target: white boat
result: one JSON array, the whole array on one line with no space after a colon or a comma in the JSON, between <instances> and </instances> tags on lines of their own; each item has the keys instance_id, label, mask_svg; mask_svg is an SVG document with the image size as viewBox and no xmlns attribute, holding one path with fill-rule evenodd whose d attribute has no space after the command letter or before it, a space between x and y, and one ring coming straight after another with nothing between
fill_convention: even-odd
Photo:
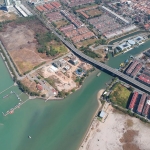
<instances>
[{"instance_id":1,"label":"white boat","mask_svg":"<svg viewBox=\"0 0 150 150\"><path fill-rule=\"evenodd\" d=\"M31 136L29 136L27 137L31 139Z\"/></svg>"}]
</instances>

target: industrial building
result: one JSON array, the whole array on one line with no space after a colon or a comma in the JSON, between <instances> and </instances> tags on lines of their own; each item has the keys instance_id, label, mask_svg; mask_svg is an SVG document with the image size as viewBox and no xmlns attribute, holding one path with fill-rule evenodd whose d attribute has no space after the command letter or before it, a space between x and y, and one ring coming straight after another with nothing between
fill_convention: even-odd
<instances>
[{"instance_id":1,"label":"industrial building","mask_svg":"<svg viewBox=\"0 0 150 150\"><path fill-rule=\"evenodd\" d=\"M128 75L130 75L135 68L138 64L139 62L136 60L133 61L133 62L127 70L126 73Z\"/></svg>"},{"instance_id":2,"label":"industrial building","mask_svg":"<svg viewBox=\"0 0 150 150\"><path fill-rule=\"evenodd\" d=\"M138 92L134 92L134 93L131 100L129 107L130 110L133 110L134 107L139 94Z\"/></svg>"},{"instance_id":3,"label":"industrial building","mask_svg":"<svg viewBox=\"0 0 150 150\"><path fill-rule=\"evenodd\" d=\"M135 77L140 70L141 70L142 66L142 65L143 64L139 63L132 72L130 76L133 77Z\"/></svg>"},{"instance_id":4,"label":"industrial building","mask_svg":"<svg viewBox=\"0 0 150 150\"><path fill-rule=\"evenodd\" d=\"M139 81L143 82L148 85L150 84L150 76L144 75L146 74L141 74L138 78Z\"/></svg>"},{"instance_id":5,"label":"industrial building","mask_svg":"<svg viewBox=\"0 0 150 150\"><path fill-rule=\"evenodd\" d=\"M150 109L150 96L147 96L147 100L144 106L142 113L143 116L148 117Z\"/></svg>"},{"instance_id":6,"label":"industrial building","mask_svg":"<svg viewBox=\"0 0 150 150\"><path fill-rule=\"evenodd\" d=\"M23 5L22 5L20 0L5 0L5 3L7 11L14 11L14 8L24 17L32 16L32 13Z\"/></svg>"},{"instance_id":7,"label":"industrial building","mask_svg":"<svg viewBox=\"0 0 150 150\"><path fill-rule=\"evenodd\" d=\"M141 114L146 100L147 94L145 93L143 93L138 106L137 111L138 114Z\"/></svg>"}]
</instances>

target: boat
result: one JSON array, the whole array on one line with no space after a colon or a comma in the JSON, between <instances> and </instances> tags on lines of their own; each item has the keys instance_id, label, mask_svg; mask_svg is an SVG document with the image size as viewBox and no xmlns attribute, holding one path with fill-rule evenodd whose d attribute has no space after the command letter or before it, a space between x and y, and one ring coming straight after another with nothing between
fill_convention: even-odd
<instances>
[{"instance_id":1,"label":"boat","mask_svg":"<svg viewBox=\"0 0 150 150\"><path fill-rule=\"evenodd\" d=\"M27 137L31 139L31 136L29 136Z\"/></svg>"},{"instance_id":2,"label":"boat","mask_svg":"<svg viewBox=\"0 0 150 150\"><path fill-rule=\"evenodd\" d=\"M97 77L99 77L101 73L100 71L97 75Z\"/></svg>"}]
</instances>

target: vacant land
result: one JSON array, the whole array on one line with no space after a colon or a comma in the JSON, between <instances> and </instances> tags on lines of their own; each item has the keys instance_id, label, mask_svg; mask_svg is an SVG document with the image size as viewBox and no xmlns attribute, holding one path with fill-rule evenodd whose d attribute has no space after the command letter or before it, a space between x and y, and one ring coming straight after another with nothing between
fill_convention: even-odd
<instances>
[{"instance_id":1,"label":"vacant land","mask_svg":"<svg viewBox=\"0 0 150 150\"><path fill-rule=\"evenodd\" d=\"M86 11L86 14L91 17L93 17L101 15L103 13L99 10L97 9L94 9Z\"/></svg>"},{"instance_id":2,"label":"vacant land","mask_svg":"<svg viewBox=\"0 0 150 150\"><path fill-rule=\"evenodd\" d=\"M90 38L92 39L88 39L81 42L79 42L76 44L77 48L84 47L88 47L86 46L93 45L95 42L96 41L98 40L95 38Z\"/></svg>"},{"instance_id":3,"label":"vacant land","mask_svg":"<svg viewBox=\"0 0 150 150\"><path fill-rule=\"evenodd\" d=\"M121 84L119 83L117 83L113 86L112 91L109 97L112 102L116 104L125 108L126 108L127 102L131 93L131 91L129 90Z\"/></svg>"},{"instance_id":4,"label":"vacant land","mask_svg":"<svg viewBox=\"0 0 150 150\"><path fill-rule=\"evenodd\" d=\"M100 57L98 60L102 62L105 62L107 60L106 57L106 53L104 49L98 49L100 50L96 50L93 52L97 53Z\"/></svg>"},{"instance_id":5,"label":"vacant land","mask_svg":"<svg viewBox=\"0 0 150 150\"><path fill-rule=\"evenodd\" d=\"M150 146L149 138L150 130L150 125L146 124L142 122L138 119L137 118L133 118L118 111L112 108L109 113L107 118L105 122L103 123L96 119L92 124L90 132L87 139L85 139L81 147L80 146L80 150L128 150L149 150Z\"/></svg>"},{"instance_id":6,"label":"vacant land","mask_svg":"<svg viewBox=\"0 0 150 150\"><path fill-rule=\"evenodd\" d=\"M66 20L60 20L55 22L57 28L63 27L64 26L68 24L69 22Z\"/></svg>"},{"instance_id":7,"label":"vacant land","mask_svg":"<svg viewBox=\"0 0 150 150\"><path fill-rule=\"evenodd\" d=\"M1 10L0 11L0 22L11 20L13 20L17 19L17 17L15 13L11 12L5 12Z\"/></svg>"},{"instance_id":8,"label":"vacant land","mask_svg":"<svg viewBox=\"0 0 150 150\"><path fill-rule=\"evenodd\" d=\"M46 27L36 18L35 17L32 17L28 18L20 18L15 21L13 21L4 25L1 32L0 33L0 39L11 56L11 57L16 65L21 75L31 70L35 67L47 61L48 61L52 60L54 56L58 56L60 53L64 54L67 50L65 46L58 40L58 38L48 31ZM51 50L49 46L49 42L51 44L52 49ZM55 43L55 41L56 40L59 42ZM53 41L54 45L50 42ZM56 46L57 43L57 48ZM47 56L52 56L50 57Z\"/></svg>"}]
</instances>

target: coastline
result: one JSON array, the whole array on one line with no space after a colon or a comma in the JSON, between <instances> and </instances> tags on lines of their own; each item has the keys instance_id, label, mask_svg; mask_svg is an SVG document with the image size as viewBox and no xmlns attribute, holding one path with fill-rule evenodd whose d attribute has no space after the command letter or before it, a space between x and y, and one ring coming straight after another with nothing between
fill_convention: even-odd
<instances>
[{"instance_id":1,"label":"coastline","mask_svg":"<svg viewBox=\"0 0 150 150\"><path fill-rule=\"evenodd\" d=\"M85 150L85 149L87 145L86 140L87 142L87 139L91 137L92 126L97 119L96 120L96 115L97 115L102 105L100 101L100 98L105 90L106 89L102 89L98 91L97 95L98 107L91 120L91 122L84 136L78 149L79 150Z\"/></svg>"}]
</instances>

